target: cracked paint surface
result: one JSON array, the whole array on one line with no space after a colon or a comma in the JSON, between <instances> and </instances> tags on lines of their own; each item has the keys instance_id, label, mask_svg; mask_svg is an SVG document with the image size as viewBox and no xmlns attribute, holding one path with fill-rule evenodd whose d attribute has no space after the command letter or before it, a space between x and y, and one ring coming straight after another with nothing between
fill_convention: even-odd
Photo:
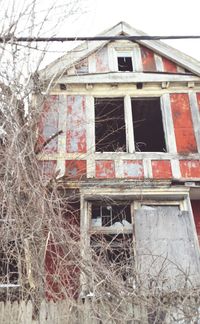
<instances>
[{"instance_id":1,"label":"cracked paint surface","mask_svg":"<svg viewBox=\"0 0 200 324\"><path fill-rule=\"evenodd\" d=\"M123 160L124 173L124 177L128 178L139 179L144 178L144 173L142 160L133 160L135 161L129 160L125 160L124 162Z\"/></svg>"},{"instance_id":2,"label":"cracked paint surface","mask_svg":"<svg viewBox=\"0 0 200 324\"><path fill-rule=\"evenodd\" d=\"M107 47L103 47L103 48L99 50L95 53L96 66L96 70L97 74L99 72L107 72L109 70L108 63L108 51Z\"/></svg>"},{"instance_id":3,"label":"cracked paint surface","mask_svg":"<svg viewBox=\"0 0 200 324\"><path fill-rule=\"evenodd\" d=\"M200 178L200 161L198 160L180 160L180 166L181 174L183 178Z\"/></svg>"},{"instance_id":4,"label":"cracked paint surface","mask_svg":"<svg viewBox=\"0 0 200 324\"><path fill-rule=\"evenodd\" d=\"M85 100L85 96L68 96L67 99L67 118L66 149L68 153L77 152L81 153L85 153L86 151L86 113Z\"/></svg>"},{"instance_id":5,"label":"cracked paint surface","mask_svg":"<svg viewBox=\"0 0 200 324\"><path fill-rule=\"evenodd\" d=\"M166 58L162 57L163 65L165 73L166 72L178 73L177 72L177 65L173 62L169 60Z\"/></svg>"},{"instance_id":6,"label":"cracked paint surface","mask_svg":"<svg viewBox=\"0 0 200 324\"><path fill-rule=\"evenodd\" d=\"M65 161L65 176L70 178L71 179L78 179L85 178L86 176L86 161L84 160L69 160Z\"/></svg>"},{"instance_id":7,"label":"cracked paint surface","mask_svg":"<svg viewBox=\"0 0 200 324\"><path fill-rule=\"evenodd\" d=\"M140 46L141 55L142 59L143 71L156 71L156 66L154 56L154 52L147 48L142 46Z\"/></svg>"},{"instance_id":8,"label":"cracked paint surface","mask_svg":"<svg viewBox=\"0 0 200 324\"><path fill-rule=\"evenodd\" d=\"M171 164L169 160L152 160L151 165L152 163L152 168L153 178L158 179L168 179L172 178L172 175Z\"/></svg>"},{"instance_id":9,"label":"cracked paint surface","mask_svg":"<svg viewBox=\"0 0 200 324\"><path fill-rule=\"evenodd\" d=\"M171 108L175 134L177 148L177 152L180 153L193 153L197 152L197 147L194 132L192 120L188 94L172 94L170 95L171 103Z\"/></svg>"},{"instance_id":10,"label":"cracked paint surface","mask_svg":"<svg viewBox=\"0 0 200 324\"><path fill-rule=\"evenodd\" d=\"M42 146L45 141L58 132L58 123L59 103L59 96L55 95L52 95L44 102L43 109L38 127L39 134L38 141L38 147ZM58 142L58 138L56 137L48 143L42 150L44 152L57 152Z\"/></svg>"},{"instance_id":11,"label":"cracked paint surface","mask_svg":"<svg viewBox=\"0 0 200 324\"><path fill-rule=\"evenodd\" d=\"M103 178L101 179L110 178L115 178L115 168L114 161L110 160L102 161L104 160L98 160L100 161L96 161L96 178Z\"/></svg>"}]
</instances>

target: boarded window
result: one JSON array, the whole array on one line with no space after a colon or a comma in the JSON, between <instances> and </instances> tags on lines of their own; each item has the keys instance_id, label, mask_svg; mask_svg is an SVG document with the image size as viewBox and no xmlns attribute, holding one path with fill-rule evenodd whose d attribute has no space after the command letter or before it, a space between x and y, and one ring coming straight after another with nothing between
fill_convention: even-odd
<instances>
[{"instance_id":1,"label":"boarded window","mask_svg":"<svg viewBox=\"0 0 200 324\"><path fill-rule=\"evenodd\" d=\"M135 214L135 224L136 246L139 266L142 280L148 285L148 287L171 289L173 290L198 281L199 265L199 257L198 252L195 247L194 237L189 212L181 211L178 206L151 206L149 205L137 210Z\"/></svg>"},{"instance_id":2,"label":"boarded window","mask_svg":"<svg viewBox=\"0 0 200 324\"><path fill-rule=\"evenodd\" d=\"M132 98L132 106L133 124L135 144L136 151L149 152L166 152L166 146L165 142L163 125L162 118L160 103L160 98Z\"/></svg>"},{"instance_id":3,"label":"boarded window","mask_svg":"<svg viewBox=\"0 0 200 324\"><path fill-rule=\"evenodd\" d=\"M125 132L124 109L124 102L123 98L95 98L95 130L96 152L115 152L119 151L124 152L126 151L126 136Z\"/></svg>"}]
</instances>

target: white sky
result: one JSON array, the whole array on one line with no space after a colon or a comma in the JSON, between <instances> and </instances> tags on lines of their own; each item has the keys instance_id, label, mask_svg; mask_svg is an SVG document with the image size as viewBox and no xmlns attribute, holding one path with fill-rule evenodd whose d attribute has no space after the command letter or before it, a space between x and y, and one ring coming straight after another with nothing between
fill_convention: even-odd
<instances>
[{"instance_id":1,"label":"white sky","mask_svg":"<svg viewBox=\"0 0 200 324\"><path fill-rule=\"evenodd\" d=\"M94 36L122 21L125 21L135 28L145 32L150 35L200 35L200 0L167 0L169 1L158 0L58 0L0 0L1 7L0 16L0 34L6 31L6 25L10 26L12 22L21 14L24 19L19 18L18 29L18 35L25 36L31 35L40 36ZM168 44L184 52L200 61L200 39L194 40L178 40L168 41ZM52 43L49 49L49 52L40 68L62 55L70 48L75 47L76 43ZM65 7L71 1L79 6L77 15L73 16L67 14L69 9ZM42 22L52 4L57 7L48 13L48 18L43 26ZM60 19L60 25L55 29L54 27ZM34 22L34 28L30 28L32 19ZM35 60L34 65L37 61L37 55L31 60ZM44 48L44 44L38 45L40 49ZM32 5L32 1L36 1L36 6ZM65 15L70 16L62 20ZM8 18L12 14L12 19ZM80 7L79 1L82 3Z\"/></svg>"},{"instance_id":2,"label":"white sky","mask_svg":"<svg viewBox=\"0 0 200 324\"><path fill-rule=\"evenodd\" d=\"M114 25L120 21L125 21L135 28L143 31L150 35L200 35L200 0L166 0L168 1L158 0L92 0L88 2L88 13L81 16L74 24L74 29L67 33L69 35L74 33L81 35L94 35ZM200 61L200 39L194 40L172 40L169 44L177 48L192 56Z\"/></svg>"}]
</instances>

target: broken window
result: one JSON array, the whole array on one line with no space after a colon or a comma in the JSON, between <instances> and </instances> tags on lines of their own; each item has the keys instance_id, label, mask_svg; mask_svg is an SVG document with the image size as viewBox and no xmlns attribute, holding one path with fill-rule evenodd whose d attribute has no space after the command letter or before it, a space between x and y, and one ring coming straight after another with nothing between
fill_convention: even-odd
<instances>
[{"instance_id":1,"label":"broken window","mask_svg":"<svg viewBox=\"0 0 200 324\"><path fill-rule=\"evenodd\" d=\"M124 107L124 98L95 98L95 132L96 152L126 152L126 135L125 130Z\"/></svg>"},{"instance_id":2,"label":"broken window","mask_svg":"<svg viewBox=\"0 0 200 324\"><path fill-rule=\"evenodd\" d=\"M143 152L166 152L166 148L162 118L160 102L160 98L132 98L132 104L133 126L134 132L135 150Z\"/></svg>"},{"instance_id":3,"label":"broken window","mask_svg":"<svg viewBox=\"0 0 200 324\"><path fill-rule=\"evenodd\" d=\"M122 204L114 204L114 205L98 203L98 202L92 204L92 227L109 227L125 229L127 228L131 228L131 220L130 205Z\"/></svg>"},{"instance_id":4,"label":"broken window","mask_svg":"<svg viewBox=\"0 0 200 324\"><path fill-rule=\"evenodd\" d=\"M127 202L115 202L111 204L98 201L91 203L90 243L93 253L93 257L107 266L112 267L113 271L124 281L128 282L133 276L133 264L134 260L133 247L133 228L131 214L131 205Z\"/></svg>"}]
</instances>

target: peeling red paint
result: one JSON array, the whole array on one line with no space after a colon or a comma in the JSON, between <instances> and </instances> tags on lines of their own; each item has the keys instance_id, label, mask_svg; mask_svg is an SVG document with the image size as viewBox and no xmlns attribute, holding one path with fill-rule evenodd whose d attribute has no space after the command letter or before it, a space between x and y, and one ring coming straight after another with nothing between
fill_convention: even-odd
<instances>
[{"instance_id":1,"label":"peeling red paint","mask_svg":"<svg viewBox=\"0 0 200 324\"><path fill-rule=\"evenodd\" d=\"M140 45L141 57L142 57L143 71L156 71L156 67L154 55L153 51L152 51L149 49L145 47L141 46Z\"/></svg>"},{"instance_id":2,"label":"peeling red paint","mask_svg":"<svg viewBox=\"0 0 200 324\"><path fill-rule=\"evenodd\" d=\"M173 62L169 60L166 58L162 57L163 65L165 73L166 72L178 73L177 72L177 65Z\"/></svg>"},{"instance_id":3,"label":"peeling red paint","mask_svg":"<svg viewBox=\"0 0 200 324\"><path fill-rule=\"evenodd\" d=\"M99 72L107 72L109 70L108 65L108 51L107 47L103 47L103 48L99 50L95 53L96 65L96 70L97 74Z\"/></svg>"},{"instance_id":4,"label":"peeling red paint","mask_svg":"<svg viewBox=\"0 0 200 324\"><path fill-rule=\"evenodd\" d=\"M200 178L200 161L198 160L180 160L180 166L181 174L183 178Z\"/></svg>"},{"instance_id":5,"label":"peeling red paint","mask_svg":"<svg viewBox=\"0 0 200 324\"><path fill-rule=\"evenodd\" d=\"M43 107L43 112L42 112L38 127L39 137L38 135L37 147L39 148L43 145L45 141L58 132L58 120L59 100L59 96L53 95L54 96L49 96L48 100L45 101ZM48 152L50 153L57 152L58 140L57 136L55 138L48 143L42 150L44 152Z\"/></svg>"},{"instance_id":6,"label":"peeling red paint","mask_svg":"<svg viewBox=\"0 0 200 324\"><path fill-rule=\"evenodd\" d=\"M68 106L67 109L67 120L66 147L66 151L69 153L75 152L84 153L86 152L86 117L85 96L68 96L67 99Z\"/></svg>"},{"instance_id":7,"label":"peeling red paint","mask_svg":"<svg viewBox=\"0 0 200 324\"><path fill-rule=\"evenodd\" d=\"M158 179L168 179L172 178L172 175L171 164L169 160L154 160L151 162L152 166L153 178Z\"/></svg>"},{"instance_id":8,"label":"peeling red paint","mask_svg":"<svg viewBox=\"0 0 200 324\"><path fill-rule=\"evenodd\" d=\"M188 94L171 94L170 96L171 100L171 104L172 116L174 125L176 142L177 148L177 152L182 153L188 153L197 152L197 148L195 136L193 126L189 101Z\"/></svg>"},{"instance_id":9,"label":"peeling red paint","mask_svg":"<svg viewBox=\"0 0 200 324\"><path fill-rule=\"evenodd\" d=\"M100 160L96 161L96 178L114 178L115 176L115 168L114 161L110 160L102 161L104 160Z\"/></svg>"},{"instance_id":10,"label":"peeling red paint","mask_svg":"<svg viewBox=\"0 0 200 324\"><path fill-rule=\"evenodd\" d=\"M137 179L143 179L144 177L143 163L142 160L125 160L123 161L124 171L124 177L128 178Z\"/></svg>"},{"instance_id":11,"label":"peeling red paint","mask_svg":"<svg viewBox=\"0 0 200 324\"><path fill-rule=\"evenodd\" d=\"M78 179L85 178L86 176L86 161L84 160L67 160L65 163L66 168L65 175L66 176L71 179Z\"/></svg>"},{"instance_id":12,"label":"peeling red paint","mask_svg":"<svg viewBox=\"0 0 200 324\"><path fill-rule=\"evenodd\" d=\"M191 203L193 212L194 220L196 228L198 238L199 242L200 245L200 200L192 200Z\"/></svg>"},{"instance_id":13,"label":"peeling red paint","mask_svg":"<svg viewBox=\"0 0 200 324\"><path fill-rule=\"evenodd\" d=\"M69 253L67 255L65 249L62 245L60 240L55 241L55 238L50 235L47 246L45 257L46 285L46 296L48 300L54 300L54 301L63 299L69 296L73 298L77 298L78 296L80 286L79 284L80 274L80 270L74 262L73 258L71 257ZM63 231L63 234L67 233L67 237L71 237L74 240L78 242L80 239L80 205L81 204L66 200L65 204L62 209L62 214L59 220L60 230Z\"/></svg>"}]
</instances>

